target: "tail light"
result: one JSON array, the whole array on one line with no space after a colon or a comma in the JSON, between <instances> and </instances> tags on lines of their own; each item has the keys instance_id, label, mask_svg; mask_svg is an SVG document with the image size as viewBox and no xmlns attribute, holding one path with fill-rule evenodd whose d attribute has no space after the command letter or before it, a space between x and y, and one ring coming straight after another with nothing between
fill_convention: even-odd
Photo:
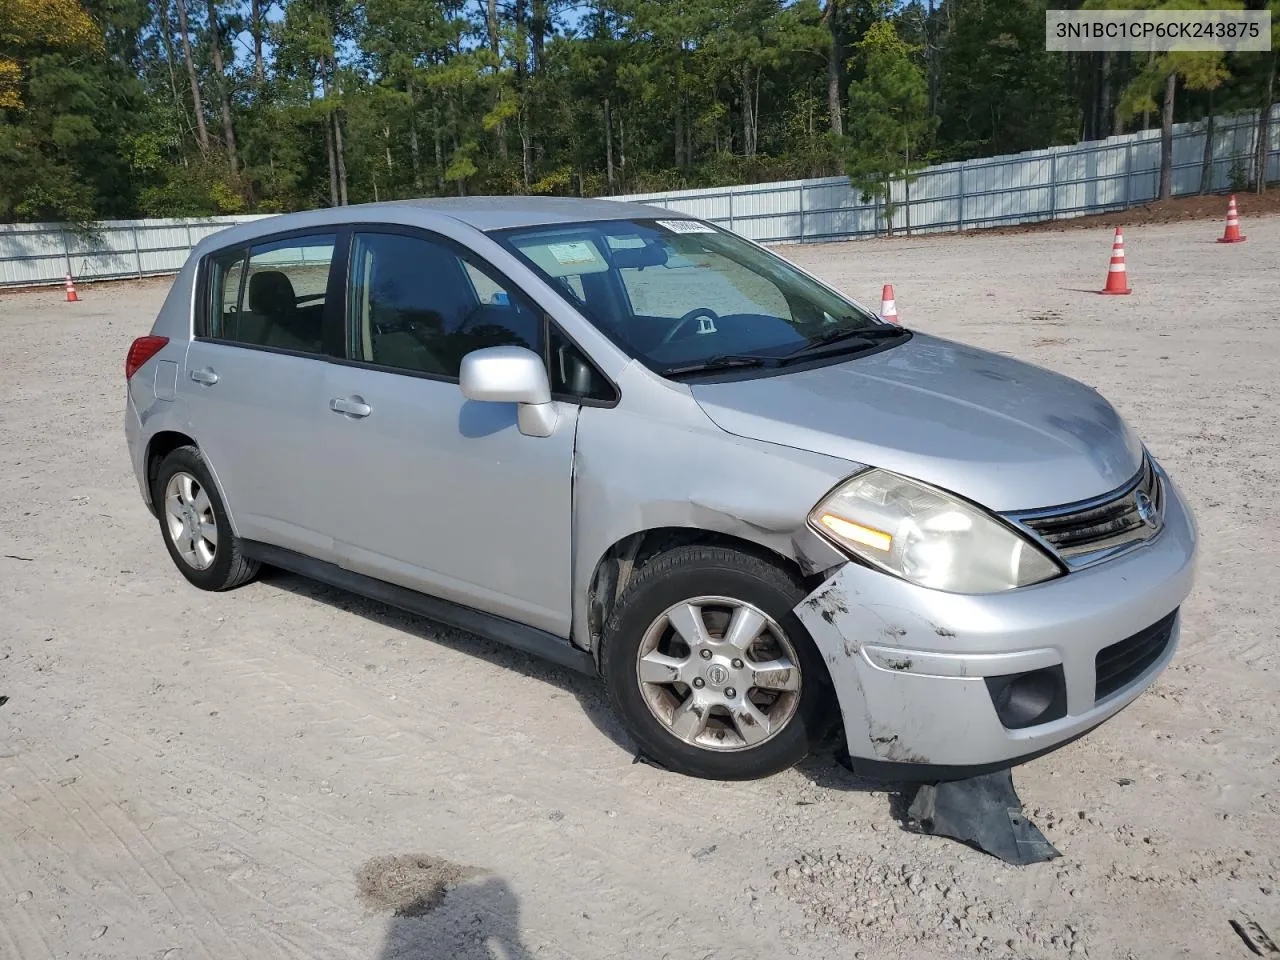
<instances>
[{"instance_id":1,"label":"tail light","mask_svg":"<svg viewBox=\"0 0 1280 960\"><path fill-rule=\"evenodd\" d=\"M125 363L125 374L127 380L131 378L135 372L164 347L169 342L169 338L160 336L144 336L134 340L128 351Z\"/></svg>"}]
</instances>

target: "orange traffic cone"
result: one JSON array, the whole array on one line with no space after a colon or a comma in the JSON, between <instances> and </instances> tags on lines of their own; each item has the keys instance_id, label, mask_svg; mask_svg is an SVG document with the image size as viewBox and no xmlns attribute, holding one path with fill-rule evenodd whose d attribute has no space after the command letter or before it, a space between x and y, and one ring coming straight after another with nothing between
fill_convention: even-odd
<instances>
[{"instance_id":1,"label":"orange traffic cone","mask_svg":"<svg viewBox=\"0 0 1280 960\"><path fill-rule=\"evenodd\" d=\"M78 297L71 275L67 274L65 278L66 296L66 302L78 302Z\"/></svg>"},{"instance_id":2,"label":"orange traffic cone","mask_svg":"<svg viewBox=\"0 0 1280 960\"><path fill-rule=\"evenodd\" d=\"M885 284L882 290L882 301L880 311L880 315L882 319L888 322L896 324L899 322L893 288L891 284Z\"/></svg>"},{"instance_id":3,"label":"orange traffic cone","mask_svg":"<svg viewBox=\"0 0 1280 960\"><path fill-rule=\"evenodd\" d=\"M1098 293L1112 295L1127 295L1132 292L1127 283L1127 276L1122 229L1117 226L1114 237L1111 258L1105 287Z\"/></svg>"},{"instance_id":4,"label":"orange traffic cone","mask_svg":"<svg viewBox=\"0 0 1280 960\"><path fill-rule=\"evenodd\" d=\"M1226 227L1223 236L1216 242L1223 243L1231 243L1244 242L1247 238L1241 235L1236 197L1232 194L1229 199Z\"/></svg>"}]
</instances>

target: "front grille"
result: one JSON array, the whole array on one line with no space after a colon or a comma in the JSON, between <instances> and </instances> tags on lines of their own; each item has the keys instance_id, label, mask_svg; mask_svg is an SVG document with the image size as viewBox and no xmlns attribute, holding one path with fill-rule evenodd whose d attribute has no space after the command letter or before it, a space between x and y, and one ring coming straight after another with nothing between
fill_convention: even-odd
<instances>
[{"instance_id":1,"label":"front grille","mask_svg":"<svg viewBox=\"0 0 1280 960\"><path fill-rule=\"evenodd\" d=\"M1147 540L1158 532L1163 520L1163 498L1160 479L1149 457L1144 459L1143 467L1134 478L1117 490L1096 500L1060 507L1017 514L1010 518L1034 532L1070 566L1078 566L1100 559Z\"/></svg>"},{"instance_id":2,"label":"front grille","mask_svg":"<svg viewBox=\"0 0 1280 960\"><path fill-rule=\"evenodd\" d=\"M1100 701L1126 686L1137 678L1159 659L1168 646L1178 611L1176 610L1151 626L1121 641L1099 651L1095 659L1095 701Z\"/></svg>"}]
</instances>

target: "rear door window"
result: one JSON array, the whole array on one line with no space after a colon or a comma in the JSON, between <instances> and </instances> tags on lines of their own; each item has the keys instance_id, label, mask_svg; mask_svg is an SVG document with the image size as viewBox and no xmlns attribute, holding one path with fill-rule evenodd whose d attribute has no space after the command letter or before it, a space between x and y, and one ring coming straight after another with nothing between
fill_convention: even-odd
<instances>
[{"instance_id":1,"label":"rear door window","mask_svg":"<svg viewBox=\"0 0 1280 960\"><path fill-rule=\"evenodd\" d=\"M326 349L325 324L326 298L336 242L334 233L270 240L246 250L213 257L207 336L246 345L315 354L333 352Z\"/></svg>"}]
</instances>

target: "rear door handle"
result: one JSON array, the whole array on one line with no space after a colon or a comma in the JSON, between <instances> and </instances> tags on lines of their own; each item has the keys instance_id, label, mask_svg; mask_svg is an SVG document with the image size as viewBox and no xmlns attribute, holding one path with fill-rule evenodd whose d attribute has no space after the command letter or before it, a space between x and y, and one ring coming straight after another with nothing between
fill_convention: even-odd
<instances>
[{"instance_id":1,"label":"rear door handle","mask_svg":"<svg viewBox=\"0 0 1280 960\"><path fill-rule=\"evenodd\" d=\"M219 379L218 375L212 369L207 368L203 369L190 371L190 377L193 381L201 384L210 385L217 383Z\"/></svg>"},{"instance_id":2,"label":"rear door handle","mask_svg":"<svg viewBox=\"0 0 1280 960\"><path fill-rule=\"evenodd\" d=\"M355 398L331 398L329 406L332 411L356 418L363 418L369 416L372 408L357 397Z\"/></svg>"}]
</instances>

